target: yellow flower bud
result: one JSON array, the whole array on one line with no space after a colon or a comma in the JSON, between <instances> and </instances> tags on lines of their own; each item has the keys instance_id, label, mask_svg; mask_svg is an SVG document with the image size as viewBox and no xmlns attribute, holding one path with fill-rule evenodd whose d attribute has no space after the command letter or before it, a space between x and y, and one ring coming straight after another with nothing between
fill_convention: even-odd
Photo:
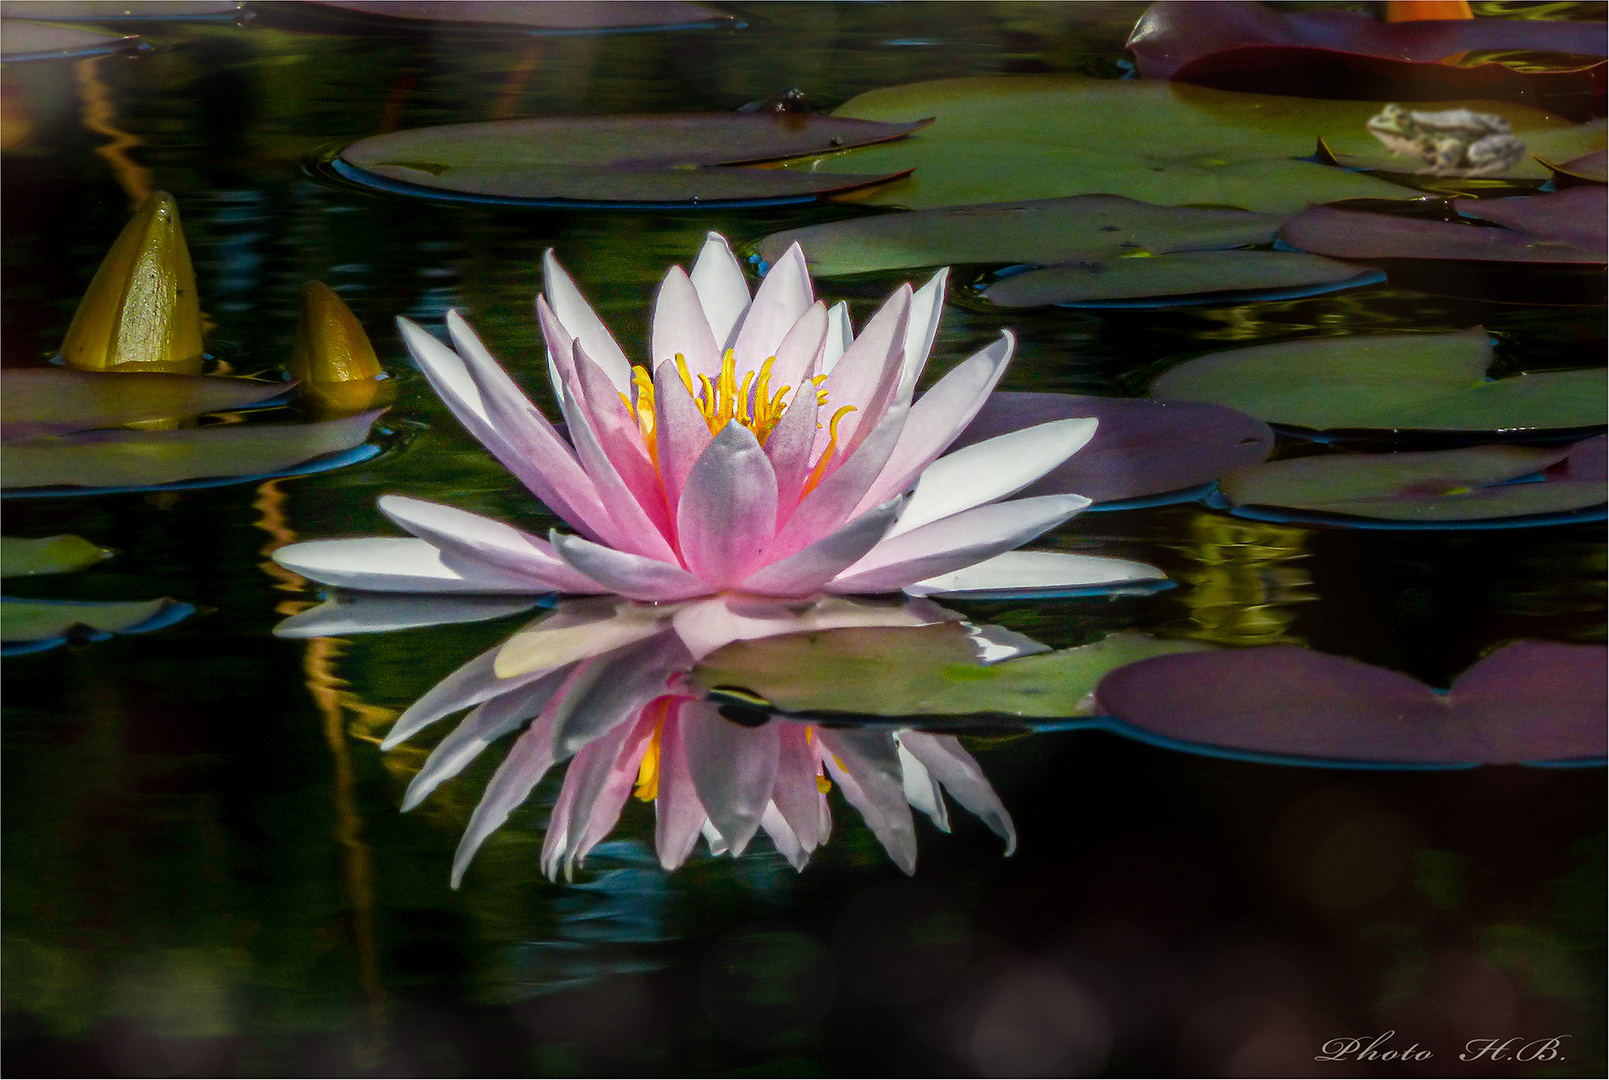
<instances>
[{"instance_id":1,"label":"yellow flower bud","mask_svg":"<svg viewBox=\"0 0 1609 1080\"><path fill-rule=\"evenodd\" d=\"M318 281L309 281L302 287L300 320L297 327L289 366L292 376L302 383L303 392L320 415L351 414L391 400L394 387L386 380L370 340L348 307L331 288Z\"/></svg>"}]
</instances>

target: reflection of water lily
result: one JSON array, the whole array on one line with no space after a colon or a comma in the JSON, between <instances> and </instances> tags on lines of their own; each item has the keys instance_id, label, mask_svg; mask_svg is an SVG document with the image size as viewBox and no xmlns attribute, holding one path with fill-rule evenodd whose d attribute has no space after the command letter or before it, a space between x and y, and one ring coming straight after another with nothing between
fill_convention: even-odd
<instances>
[{"instance_id":1,"label":"reflection of water lily","mask_svg":"<svg viewBox=\"0 0 1609 1080\"><path fill-rule=\"evenodd\" d=\"M686 861L701 834L715 853L740 854L760 830L796 868L827 838L832 823L825 792L834 784L860 813L897 864L910 873L917 858L912 806L949 829L941 788L1014 846L1015 834L1009 815L975 762L955 738L912 731L830 729L778 720L751 727L730 721L694 692L684 677L697 659L730 641L850 626L921 626L958 618L927 600L909 600L900 606L834 597L792 604L728 596L674 604L646 605L612 597L572 600L445 678L404 713L383 744L391 749L437 720L468 707L470 713L436 747L408 788L404 808L415 806L502 735L525 728L493 776L460 844L453 871L455 885L477 849L556 763L574 755L548 825L542 863L550 876L569 871L612 830L630 795L655 804L658 857L668 870ZM362 600L319 608L287 622L278 632L299 637L327 633L332 619L346 632L363 628ZM979 658L993 660L1038 650L1040 646L1000 628L971 629ZM375 628L394 627L395 613L381 603ZM505 679L496 674L511 657L523 674ZM444 618L462 617L449 607Z\"/></svg>"},{"instance_id":2,"label":"reflection of water lily","mask_svg":"<svg viewBox=\"0 0 1609 1080\"><path fill-rule=\"evenodd\" d=\"M381 509L418 539L368 539L295 544L274 553L280 563L315 580L359 589L401 591L614 593L642 601L678 601L729 591L771 596L1098 583L1160 575L1138 564L1055 553L1012 553L1089 504L1079 495L1053 495L1002 501L1060 464L1092 437L1095 421L1071 418L1013 432L940 457L976 414L1001 376L1013 350L1010 334L951 370L922 396L914 395L943 307L943 272L917 291L902 286L854 337L843 304L831 310L814 300L802 253L795 246L777 262L751 300L740 266L722 238L712 233L690 275L673 267L661 287L653 318L651 364L634 367L556 261L546 261L547 296L537 301L555 388L568 426L569 442L528 402L457 313L447 316L455 352L404 319L400 325L412 355L460 421L580 536L553 532L550 542L464 511L397 497L382 499Z\"/></svg>"}]
</instances>

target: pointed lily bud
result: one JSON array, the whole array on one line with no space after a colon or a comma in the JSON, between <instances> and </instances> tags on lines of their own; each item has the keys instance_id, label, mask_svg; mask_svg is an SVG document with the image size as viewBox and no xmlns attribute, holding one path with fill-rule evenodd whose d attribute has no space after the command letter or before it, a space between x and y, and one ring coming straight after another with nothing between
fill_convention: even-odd
<instances>
[{"instance_id":1,"label":"pointed lily bud","mask_svg":"<svg viewBox=\"0 0 1609 1080\"><path fill-rule=\"evenodd\" d=\"M390 401L395 387L386 379L371 343L350 309L331 288L318 281L304 283L301 293L301 312L289 365L292 376L301 382L303 391L320 416L349 415Z\"/></svg>"},{"instance_id":2,"label":"pointed lily bud","mask_svg":"<svg viewBox=\"0 0 1609 1080\"><path fill-rule=\"evenodd\" d=\"M202 322L194 274L174 198L163 191L150 194L113 244L80 303L61 347L66 366L82 370L132 372L143 371L200 374L202 362Z\"/></svg>"}]
</instances>

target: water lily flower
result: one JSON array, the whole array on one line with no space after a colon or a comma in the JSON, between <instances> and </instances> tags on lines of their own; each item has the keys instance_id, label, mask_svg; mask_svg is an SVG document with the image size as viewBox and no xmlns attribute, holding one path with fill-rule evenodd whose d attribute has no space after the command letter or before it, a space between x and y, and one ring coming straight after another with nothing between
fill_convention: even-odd
<instances>
[{"instance_id":1,"label":"water lily flower","mask_svg":"<svg viewBox=\"0 0 1609 1080\"><path fill-rule=\"evenodd\" d=\"M612 829L631 794L656 807L656 847L666 870L682 865L703 835L713 854L741 854L762 830L796 869L828 838L832 822L826 795L834 783L864 818L897 865L910 874L917 861L913 806L949 831L944 791L1005 839L1009 855L1016 838L1009 814L974 760L954 737L921 732L819 727L778 719L751 726L730 721L688 686L685 676L702 656L732 641L853 626L922 626L961 618L923 598L897 604L836 597L790 602L729 595L673 604L640 604L618 597L564 600L553 611L449 675L404 712L381 745L392 749L443 717L469 709L457 728L438 743L408 787L403 809L415 807L498 738L523 728L476 806L455 857L451 880L456 888L473 855L555 764L572 757L547 829L542 858L544 873L568 875ZM289 638L395 627L397 613L384 597L342 599L289 619L275 633ZM1004 628L967 626L981 662L1042 651L1044 647ZM506 679L497 675L512 655L523 673ZM440 607L443 622L466 617L452 602Z\"/></svg>"},{"instance_id":2,"label":"water lily flower","mask_svg":"<svg viewBox=\"0 0 1609 1080\"><path fill-rule=\"evenodd\" d=\"M945 271L917 289L902 285L855 335L843 304L830 309L814 298L802 251L795 244L770 270L753 296L725 239L711 232L690 274L673 266L658 292L648 362L634 366L550 252L538 312L568 440L528 401L461 316L447 314L451 349L408 320L398 320L413 359L460 421L575 533L552 531L548 540L464 511L399 496L384 497L379 508L414 537L316 541L282 547L273 557L288 569L326 584L375 591L612 594L649 602L675 602L726 592L775 597L1082 585L1161 577L1152 566L1062 553L1013 551L1079 512L1090 500L1063 494L1008 500L1084 446L1095 430L1094 419L1064 419L1005 434L941 456L976 414L1004 372L1014 345L1009 332L915 396L942 309Z\"/></svg>"}]
</instances>

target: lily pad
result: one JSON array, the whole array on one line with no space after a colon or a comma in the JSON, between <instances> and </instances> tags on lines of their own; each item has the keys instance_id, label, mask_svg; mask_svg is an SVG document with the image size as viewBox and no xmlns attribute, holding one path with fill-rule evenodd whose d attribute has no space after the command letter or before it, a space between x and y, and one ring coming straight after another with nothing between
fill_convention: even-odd
<instances>
[{"instance_id":1,"label":"lily pad","mask_svg":"<svg viewBox=\"0 0 1609 1080\"><path fill-rule=\"evenodd\" d=\"M1325 761L1413 765L1561 761L1602 758L1605 753L1605 648L1524 640L1499 650L1464 672L1445 695L1406 675L1352 660L1287 645L1207 652L1143 660L1105 676L1095 693L1101 707L1117 718L1157 736L1245 751Z\"/></svg>"},{"instance_id":2,"label":"lily pad","mask_svg":"<svg viewBox=\"0 0 1609 1080\"><path fill-rule=\"evenodd\" d=\"M1603 185L1609 182L1609 151L1600 149L1557 164L1539 157L1539 162L1553 173L1555 185L1560 188L1585 184Z\"/></svg>"},{"instance_id":3,"label":"lily pad","mask_svg":"<svg viewBox=\"0 0 1609 1080\"><path fill-rule=\"evenodd\" d=\"M1378 335L1312 338L1216 353L1192 359L1163 373L1148 387L1152 398L1209 402L1229 406L1273 424L1309 429L1398 429L1513 432L1598 426L1606 423L1605 369L1517 375L1494 381L1482 381L1491 362L1490 341L1479 327L1455 333Z\"/></svg>"},{"instance_id":4,"label":"lily pad","mask_svg":"<svg viewBox=\"0 0 1609 1080\"><path fill-rule=\"evenodd\" d=\"M1198 642L1158 640L1134 633L1117 633L1088 646L1022 657L990 665L979 664L977 648L966 627L953 622L913 628L857 628L787 635L731 644L709 655L690 675L693 685L714 700L801 717L865 716L895 718L985 716L1020 718L1089 715L1089 695L1103 675L1123 665L1162 654L1204 649Z\"/></svg>"},{"instance_id":5,"label":"lily pad","mask_svg":"<svg viewBox=\"0 0 1609 1080\"><path fill-rule=\"evenodd\" d=\"M1095 417L1099 422L1094 437L1084 449L1019 494L1023 496L1076 493L1096 501L1086 512L1104 509L1103 504L1117 503L1200 487L1231 471L1264 461L1274 448L1274 435L1267 425L1245 413L1218 405L1046 393L995 392L955 443L959 447L1042 423L1077 417Z\"/></svg>"},{"instance_id":6,"label":"lily pad","mask_svg":"<svg viewBox=\"0 0 1609 1080\"><path fill-rule=\"evenodd\" d=\"M758 253L768 263L775 263L794 241L799 243L814 276L832 276L876 271L973 264L1054 264L1094 252L1140 252L1154 254L1272 243L1280 218L1269 214L1155 205L1116 195L1090 194L1062 198L965 206L857 218L777 232L759 242Z\"/></svg>"},{"instance_id":7,"label":"lily pad","mask_svg":"<svg viewBox=\"0 0 1609 1080\"><path fill-rule=\"evenodd\" d=\"M9 62L60 59L72 59L126 52L138 51L144 47L134 35L109 35L73 26L57 25L5 18L0 26L0 61Z\"/></svg>"},{"instance_id":8,"label":"lily pad","mask_svg":"<svg viewBox=\"0 0 1609 1080\"><path fill-rule=\"evenodd\" d=\"M1298 298L1381 282L1386 274L1320 256L1291 252L1230 250L1185 252L1173 254L1117 253L1077 260L1006 276L980 290L984 299L997 306L1011 308L1053 306L1102 308L1176 306Z\"/></svg>"},{"instance_id":9,"label":"lily pad","mask_svg":"<svg viewBox=\"0 0 1609 1080\"><path fill-rule=\"evenodd\" d=\"M713 9L676 0L612 0L607 4L580 0L460 0L451 3L428 0L376 0L372 2L265 2L258 0L248 7L275 25L297 26L348 33L447 32L506 35L511 34L542 35L715 28L733 26L736 20Z\"/></svg>"},{"instance_id":10,"label":"lily pad","mask_svg":"<svg viewBox=\"0 0 1609 1080\"><path fill-rule=\"evenodd\" d=\"M77 571L94 565L111 556L111 552L75 535L62 534L57 536L35 539L11 537L0 538L0 577L36 576Z\"/></svg>"},{"instance_id":11,"label":"lily pad","mask_svg":"<svg viewBox=\"0 0 1609 1080\"><path fill-rule=\"evenodd\" d=\"M150 373L84 372L51 368L8 370L0 387L0 420L7 441L116 426L147 420L181 417L248 408L286 394L291 385L227 377Z\"/></svg>"},{"instance_id":12,"label":"lily pad","mask_svg":"<svg viewBox=\"0 0 1609 1080\"><path fill-rule=\"evenodd\" d=\"M206 478L258 478L361 446L381 409L338 420L287 425L227 424L193 429L136 431L112 430L7 444L0 482L6 489L140 489Z\"/></svg>"},{"instance_id":13,"label":"lily pad","mask_svg":"<svg viewBox=\"0 0 1609 1080\"><path fill-rule=\"evenodd\" d=\"M910 179L852 197L855 202L920 209L1111 192L1158 204L1203 204L1291 214L1313 203L1355 198L1397 198L1404 189L1386 180L1306 161L1318 133L1351 132L1335 142L1344 153L1378 145L1363 126L1379 104L1246 94L1155 80L1101 80L1069 74L949 79L878 90L856 97L835 111L837 116L894 122L936 117L932 125L906 141L788 164L788 169L886 174L916 168ZM1507 110L1517 133L1570 126L1567 122L1535 109L1515 105ZM1440 107L1462 107L1481 103L1455 102Z\"/></svg>"},{"instance_id":14,"label":"lily pad","mask_svg":"<svg viewBox=\"0 0 1609 1080\"><path fill-rule=\"evenodd\" d=\"M1504 226L1492 227L1317 206L1291 217L1280 228L1280 238L1293 247L1333 257L1360 260L1419 259L1549 265L1602 266L1606 261L1601 191L1583 186L1545 195L1493 200L1457 200L1459 214Z\"/></svg>"},{"instance_id":15,"label":"lily pad","mask_svg":"<svg viewBox=\"0 0 1609 1080\"><path fill-rule=\"evenodd\" d=\"M1486 97L1537 104L1585 115L1591 107L1595 73L1600 76L1605 36L1603 23L1485 18L1382 22L1369 13L1350 11L1286 12L1246 0L1206 3L1166 0L1152 5L1139 20L1127 44L1142 78L1178 80L1227 89L1321 97L1340 97L1418 101L1458 96ZM1554 53L1583 59L1565 70L1523 69L1490 60L1463 67L1443 62L1458 54L1498 50Z\"/></svg>"},{"instance_id":16,"label":"lily pad","mask_svg":"<svg viewBox=\"0 0 1609 1080\"><path fill-rule=\"evenodd\" d=\"M1453 173L1443 176L1428 173L1426 163L1416 157L1393 154L1380 144L1338 153L1331 146L1335 134L1328 132L1319 139L1314 159L1323 163L1347 169L1366 170L1410 187L1461 194L1476 194L1487 191L1501 181L1533 181L1547 178L1551 170L1543 159L1573 159L1599 149L1605 144L1605 123L1600 119L1565 127L1532 127L1522 133L1528 154L1503 171L1469 176ZM1504 116L1516 115L1520 107L1482 101L1471 106L1478 111L1495 111Z\"/></svg>"},{"instance_id":17,"label":"lily pad","mask_svg":"<svg viewBox=\"0 0 1609 1080\"><path fill-rule=\"evenodd\" d=\"M54 648L71 640L88 641L103 640L115 634L145 633L170 626L194 613L195 607L165 598L132 602L90 602L55 600L27 600L5 597L0 599L0 655L14 655Z\"/></svg>"},{"instance_id":18,"label":"lily pad","mask_svg":"<svg viewBox=\"0 0 1609 1080\"><path fill-rule=\"evenodd\" d=\"M1271 462L1232 472L1219 482L1219 490L1232 505L1260 505L1392 521L1453 523L1535 515L1554 515L1604 503L1606 495L1603 479L1553 479L1514 483L1566 460L1570 447L1543 448L1499 445L1470 447L1444 451L1371 454L1341 453Z\"/></svg>"},{"instance_id":19,"label":"lily pad","mask_svg":"<svg viewBox=\"0 0 1609 1080\"><path fill-rule=\"evenodd\" d=\"M352 181L432 197L564 206L599 205L663 208L804 201L885 182L907 171L897 169L875 176L791 172L770 168L735 167L903 138L925 122L894 124L811 115L753 113L609 116L507 120L412 129L370 137L346 147L333 164L338 172Z\"/></svg>"},{"instance_id":20,"label":"lily pad","mask_svg":"<svg viewBox=\"0 0 1609 1080\"><path fill-rule=\"evenodd\" d=\"M66 23L129 24L160 22L234 22L243 15L242 5L236 2L212 0L6 0L0 9L6 19L35 19Z\"/></svg>"}]
</instances>

